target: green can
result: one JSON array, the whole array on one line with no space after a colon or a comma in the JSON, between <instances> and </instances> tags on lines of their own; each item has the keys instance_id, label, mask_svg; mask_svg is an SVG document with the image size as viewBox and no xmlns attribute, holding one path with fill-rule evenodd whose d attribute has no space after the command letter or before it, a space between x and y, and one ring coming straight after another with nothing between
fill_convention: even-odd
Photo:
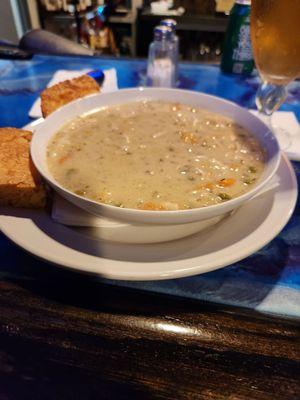
<instances>
[{"instance_id":1,"label":"green can","mask_svg":"<svg viewBox=\"0 0 300 400\"><path fill-rule=\"evenodd\" d=\"M226 73L232 73L250 75L254 67L254 62L251 44L250 31L250 12L251 0L236 0L234 5L230 13L229 22L224 42L221 63L221 70Z\"/></svg>"}]
</instances>

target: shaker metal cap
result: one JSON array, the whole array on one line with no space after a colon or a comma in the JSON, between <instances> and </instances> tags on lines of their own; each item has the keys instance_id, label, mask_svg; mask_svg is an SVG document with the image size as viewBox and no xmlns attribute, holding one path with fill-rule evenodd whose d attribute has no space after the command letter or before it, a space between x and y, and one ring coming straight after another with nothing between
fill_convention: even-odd
<instances>
[{"instance_id":1,"label":"shaker metal cap","mask_svg":"<svg viewBox=\"0 0 300 400\"><path fill-rule=\"evenodd\" d=\"M162 26L166 26L170 27L174 32L176 30L177 22L176 20L172 19L165 19L160 22L161 27Z\"/></svg>"},{"instance_id":2,"label":"shaker metal cap","mask_svg":"<svg viewBox=\"0 0 300 400\"><path fill-rule=\"evenodd\" d=\"M168 39L172 39L173 31L170 27L166 26L156 26L154 29L154 38L157 40Z\"/></svg>"}]
</instances>

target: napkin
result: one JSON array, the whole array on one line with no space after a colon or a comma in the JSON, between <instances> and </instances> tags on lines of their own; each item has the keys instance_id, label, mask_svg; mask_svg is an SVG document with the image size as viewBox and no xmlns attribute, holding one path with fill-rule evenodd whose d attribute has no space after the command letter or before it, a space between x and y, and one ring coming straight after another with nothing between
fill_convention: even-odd
<instances>
[{"instance_id":1,"label":"napkin","mask_svg":"<svg viewBox=\"0 0 300 400\"><path fill-rule=\"evenodd\" d=\"M53 199L52 210L51 216L54 221L65 225L83 227L102 227L103 225L112 224L117 222L106 218L101 217L101 218L94 215L78 207L57 194L55 194ZM119 225L121 223L117 223Z\"/></svg>"},{"instance_id":2,"label":"napkin","mask_svg":"<svg viewBox=\"0 0 300 400\"><path fill-rule=\"evenodd\" d=\"M272 116L272 128L275 135L281 129L285 130L289 133L291 142L288 148L282 148L290 160L300 161L300 129L298 121L294 113L293 112L277 111ZM254 110L250 110L253 114L259 117L258 111ZM280 144L280 136L278 136L279 146Z\"/></svg>"},{"instance_id":3,"label":"napkin","mask_svg":"<svg viewBox=\"0 0 300 400\"><path fill-rule=\"evenodd\" d=\"M93 69L83 69L81 70L59 70L55 73L50 81L47 86L48 87L68 79L72 79L78 77L91 71ZM113 67L112 69L104 70L105 78L101 90L102 93L112 92L118 89L117 76L116 71ZM38 118L42 117L41 108L40 97L34 103L31 108L28 115L32 118Z\"/></svg>"},{"instance_id":4,"label":"napkin","mask_svg":"<svg viewBox=\"0 0 300 400\"><path fill-rule=\"evenodd\" d=\"M97 227L110 226L117 225L119 226L123 223L106 218L102 217L98 217L80 208L73 204L56 194L53 201L52 212L51 216L54 221L65 225L81 227ZM252 199L265 194L266 193L277 188L279 184L277 177L275 176L268 185L254 196Z\"/></svg>"}]
</instances>

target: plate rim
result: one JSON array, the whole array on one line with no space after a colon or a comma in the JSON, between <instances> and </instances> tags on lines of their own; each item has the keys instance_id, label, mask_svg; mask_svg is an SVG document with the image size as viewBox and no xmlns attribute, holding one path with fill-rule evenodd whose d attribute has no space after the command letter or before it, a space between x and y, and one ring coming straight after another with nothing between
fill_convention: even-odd
<instances>
[{"instance_id":1,"label":"plate rim","mask_svg":"<svg viewBox=\"0 0 300 400\"><path fill-rule=\"evenodd\" d=\"M292 190L293 196L289 197L290 205L286 214L278 226L276 230L270 230L270 235L265 236L262 240L256 242L250 247L235 257L233 256L222 258L221 262L216 264L211 262L204 266L202 265L180 268L167 272L162 271L161 273L150 271L137 274L123 274L114 272L110 273L97 270L94 266L90 266L80 267L69 261L63 263L57 258L55 254L48 255L42 254L32 245L24 244L11 230L6 228L11 224L8 219L8 225L3 221L3 217L0 213L0 228L4 235L8 237L11 241L31 254L49 263L51 263L63 268L83 273L91 274L100 276L105 279L135 281L148 281L172 279L201 274L226 267L243 259L254 253L263 247L277 236L287 223L292 215L296 205L298 190L297 181L294 169L286 156L282 153L283 168L286 168L292 184ZM138 263L145 265L170 263L177 264L187 260L181 260L162 261L148 262L142 261ZM131 263L135 261L111 260L111 261L122 264ZM52 240L60 246L66 247L65 245L48 236ZM94 257L107 260L106 258L88 255L87 253L86 257ZM219 249L217 253L222 252L227 248ZM30 218L26 218L27 222L33 223ZM150 246L156 246L162 244L153 244ZM15 217L9 217L5 216L5 218L17 218ZM199 258L200 256L193 258Z\"/></svg>"}]
</instances>

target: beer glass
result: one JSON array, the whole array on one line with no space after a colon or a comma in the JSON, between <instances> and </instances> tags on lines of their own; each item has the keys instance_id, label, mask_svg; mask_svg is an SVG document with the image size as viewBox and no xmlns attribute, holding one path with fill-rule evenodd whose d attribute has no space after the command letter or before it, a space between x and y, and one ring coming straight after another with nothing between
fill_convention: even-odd
<instances>
[{"instance_id":1,"label":"beer glass","mask_svg":"<svg viewBox=\"0 0 300 400\"><path fill-rule=\"evenodd\" d=\"M259 72L262 82L258 90L256 98L256 104L260 114L270 117L264 119L271 127L270 118L273 112L278 109L285 99L286 95L286 85L293 80L300 76L300 35L299 31L300 19L300 0L252 0L251 7L251 39L256 66ZM278 138L282 148L287 148L290 143L290 138L287 132L280 130Z\"/></svg>"}]
</instances>

